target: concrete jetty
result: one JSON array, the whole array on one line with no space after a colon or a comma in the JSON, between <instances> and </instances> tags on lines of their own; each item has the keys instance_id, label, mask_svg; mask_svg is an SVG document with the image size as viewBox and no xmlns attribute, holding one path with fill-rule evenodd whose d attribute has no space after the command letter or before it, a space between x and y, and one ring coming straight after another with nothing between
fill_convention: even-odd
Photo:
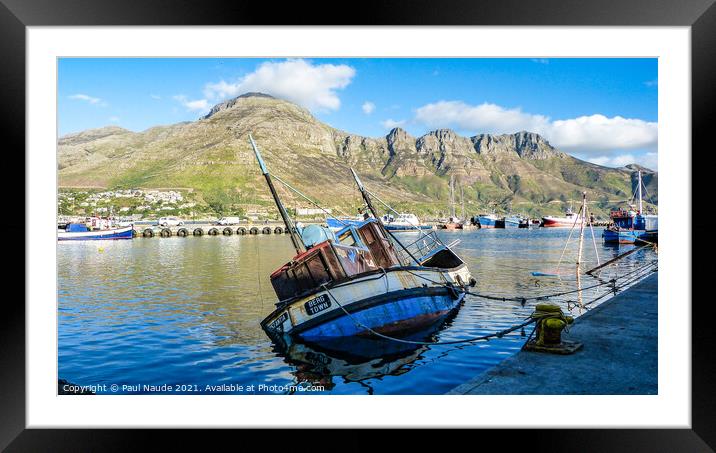
<instances>
[{"instance_id":1,"label":"concrete jetty","mask_svg":"<svg viewBox=\"0 0 716 453\"><path fill-rule=\"evenodd\" d=\"M564 339L583 343L583 348L571 355L557 355L545 353L521 351L466 383L451 390L448 394L537 394L541 395L552 394L572 395L577 394L605 395L628 394L658 394L658 274L654 273L600 305L577 318L568 333L562 334Z\"/></svg>"}]
</instances>

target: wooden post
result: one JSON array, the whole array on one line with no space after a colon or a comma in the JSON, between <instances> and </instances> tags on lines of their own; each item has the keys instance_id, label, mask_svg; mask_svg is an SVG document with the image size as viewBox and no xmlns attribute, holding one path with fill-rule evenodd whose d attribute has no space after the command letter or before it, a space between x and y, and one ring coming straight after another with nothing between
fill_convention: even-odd
<instances>
[{"instance_id":1,"label":"wooden post","mask_svg":"<svg viewBox=\"0 0 716 453\"><path fill-rule=\"evenodd\" d=\"M582 253L584 234L585 221L586 211L586 192L583 192L583 199L581 211L581 218L579 244L577 264L577 272L579 273L581 263L582 259Z\"/></svg>"}]
</instances>

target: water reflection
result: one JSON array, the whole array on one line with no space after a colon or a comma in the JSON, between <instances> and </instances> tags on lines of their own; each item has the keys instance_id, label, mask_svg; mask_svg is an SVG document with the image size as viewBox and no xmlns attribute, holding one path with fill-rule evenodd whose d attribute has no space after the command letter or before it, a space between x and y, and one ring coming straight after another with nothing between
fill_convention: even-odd
<instances>
[{"instance_id":1,"label":"water reflection","mask_svg":"<svg viewBox=\"0 0 716 453\"><path fill-rule=\"evenodd\" d=\"M159 238L101 243L58 243L58 376L78 384L124 383L187 384L255 383L289 385L301 382L327 382L325 392L347 394L433 394L445 392L519 350L525 339L519 331L497 340L457 346L416 346L375 339L350 340L347 344L318 345L273 343L260 328L259 323L273 309L276 298L268 276L293 254L289 238L270 236L204 237L198 238ZM567 233L559 230L512 230L439 231L447 243L460 239L455 249L465 260L477 280L476 292L507 297L518 295L538 295L583 288L579 293L549 300L567 309L602 295L608 286L589 289L593 284L623 275L657 257L650 249L637 252L595 277L577 276L572 269L556 278L535 278L533 271L556 271ZM455 317L427 332L414 333L415 338L448 341L492 333L518 323L530 314L536 302L521 303L468 296ZM583 258L584 268L596 266L596 252L602 263L634 247L598 244L598 250L585 246ZM569 250L564 259L573 261L576 250Z\"/></svg>"}]
</instances>

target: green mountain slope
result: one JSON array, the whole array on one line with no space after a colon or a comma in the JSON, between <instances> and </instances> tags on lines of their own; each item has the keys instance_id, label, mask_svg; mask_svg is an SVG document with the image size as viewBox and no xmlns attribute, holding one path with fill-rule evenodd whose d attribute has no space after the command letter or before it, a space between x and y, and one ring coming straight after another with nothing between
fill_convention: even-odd
<instances>
[{"instance_id":1,"label":"green mountain slope","mask_svg":"<svg viewBox=\"0 0 716 453\"><path fill-rule=\"evenodd\" d=\"M259 94L247 94L215 106L209 114L197 121L156 127L137 133L116 127L101 128L61 137L58 142L59 187L122 188L164 188L191 189L201 205L244 206L248 205L271 206L271 201L248 141L248 134L252 133L271 171L328 207L354 213L361 203L349 173L351 165L359 172L370 189L395 207L423 214L439 215L448 211L448 180L454 174L457 188L462 188L468 215L492 208L542 215L561 212L571 200L577 201L586 189L594 212L600 215L632 197L637 166L616 169L603 167L582 161L559 151L537 134L520 132L514 134L462 137L449 130L436 130L416 139L401 129L394 129L386 137L368 138L337 130L317 120L306 110L292 103ZM650 202L657 201L657 173L643 169ZM308 206L303 200L283 189L281 193L289 206Z\"/></svg>"}]
</instances>

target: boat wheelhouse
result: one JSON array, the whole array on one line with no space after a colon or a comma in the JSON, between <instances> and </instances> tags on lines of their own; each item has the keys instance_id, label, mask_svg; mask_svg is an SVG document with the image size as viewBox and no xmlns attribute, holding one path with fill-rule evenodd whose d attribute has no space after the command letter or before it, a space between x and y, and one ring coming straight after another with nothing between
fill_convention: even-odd
<instances>
[{"instance_id":1,"label":"boat wheelhouse","mask_svg":"<svg viewBox=\"0 0 716 453\"><path fill-rule=\"evenodd\" d=\"M391 334L402 335L435 323L457 310L465 295L465 287L476 284L465 264L450 248L439 240L435 232L421 233L420 238L409 244L400 243L384 226L357 174L352 172L366 204L373 216L358 224L350 224L336 232L318 225L310 225L303 229L296 229L278 197L256 144L250 136L257 159L289 232L297 254L289 261L271 274L271 283L279 300L274 311L260 323L270 337L287 336L318 342L357 335Z\"/></svg>"}]
</instances>

